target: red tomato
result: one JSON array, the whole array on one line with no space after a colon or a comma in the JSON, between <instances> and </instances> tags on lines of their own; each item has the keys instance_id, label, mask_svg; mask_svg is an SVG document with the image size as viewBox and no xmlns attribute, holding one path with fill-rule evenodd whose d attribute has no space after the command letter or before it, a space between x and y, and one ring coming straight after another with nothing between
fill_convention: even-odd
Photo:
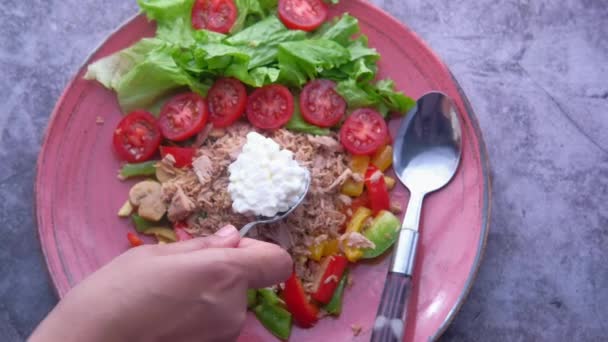
<instances>
[{"instance_id":1,"label":"red tomato","mask_svg":"<svg viewBox=\"0 0 608 342\"><path fill-rule=\"evenodd\" d=\"M192 9L192 24L193 28L199 30L204 29L225 34L229 32L237 18L238 11L233 0L196 0Z\"/></svg>"},{"instance_id":2,"label":"red tomato","mask_svg":"<svg viewBox=\"0 0 608 342\"><path fill-rule=\"evenodd\" d=\"M335 90L335 82L328 80L318 79L310 82L303 88L300 97L300 108L303 118L310 123L322 127L331 127L339 123L343 116L346 110L346 102Z\"/></svg>"},{"instance_id":3,"label":"red tomato","mask_svg":"<svg viewBox=\"0 0 608 342\"><path fill-rule=\"evenodd\" d=\"M169 100L163 107L160 114L159 121L160 130L165 138L176 141L183 141L195 135L204 128L207 121L208 114L206 102L202 97L195 93L185 93L176 96Z\"/></svg>"},{"instance_id":4,"label":"red tomato","mask_svg":"<svg viewBox=\"0 0 608 342\"><path fill-rule=\"evenodd\" d=\"M156 120L150 113L143 111L134 111L124 117L119 123L114 132L113 139L113 145L116 152L120 159L132 163L145 161L153 156L161 141L161 134Z\"/></svg>"},{"instance_id":5,"label":"red tomato","mask_svg":"<svg viewBox=\"0 0 608 342\"><path fill-rule=\"evenodd\" d=\"M378 168L371 164L366 171L365 180L365 184L369 198L370 208L374 215L383 210L390 210L390 198L388 190L386 186L383 173Z\"/></svg>"},{"instance_id":6,"label":"red tomato","mask_svg":"<svg viewBox=\"0 0 608 342\"><path fill-rule=\"evenodd\" d=\"M317 271L316 278L314 284L315 289L312 295L312 298L321 303L326 304L330 301L339 282L348 264L348 261L346 257L339 255L330 255L323 260L320 267Z\"/></svg>"},{"instance_id":7,"label":"red tomato","mask_svg":"<svg viewBox=\"0 0 608 342\"><path fill-rule=\"evenodd\" d=\"M367 108L362 108L354 111L345 121L340 130L340 140L345 149L356 155L366 155L371 154L387 142L388 130L385 120L377 111Z\"/></svg>"},{"instance_id":8,"label":"red tomato","mask_svg":"<svg viewBox=\"0 0 608 342\"><path fill-rule=\"evenodd\" d=\"M247 93L244 85L239 80L232 78L219 78L214 84L208 92L207 98L209 113L209 119L213 126L220 128L229 126L239 118L245 110L247 102Z\"/></svg>"},{"instance_id":9,"label":"red tomato","mask_svg":"<svg viewBox=\"0 0 608 342\"><path fill-rule=\"evenodd\" d=\"M179 168L186 167L190 166L196 152L195 148L186 147L164 146L160 146L160 154L163 159L167 154L171 154L175 160L175 166Z\"/></svg>"},{"instance_id":10,"label":"red tomato","mask_svg":"<svg viewBox=\"0 0 608 342\"><path fill-rule=\"evenodd\" d=\"M312 327L318 320L318 308L313 304L308 302L307 298L300 280L293 272L289 279L285 283L284 296L284 300L287 307L288 311L292 313L295 321L299 326L306 328Z\"/></svg>"},{"instance_id":11,"label":"red tomato","mask_svg":"<svg viewBox=\"0 0 608 342\"><path fill-rule=\"evenodd\" d=\"M277 84L273 84L256 89L249 97L246 110L247 116L252 125L261 129L276 129L282 126L288 122L293 114L294 106L293 96L285 86Z\"/></svg>"},{"instance_id":12,"label":"red tomato","mask_svg":"<svg viewBox=\"0 0 608 342\"><path fill-rule=\"evenodd\" d=\"M307 31L311 31L315 29L323 23L327 17L328 9L323 0L278 0L278 16L285 26L291 29L295 29Z\"/></svg>"},{"instance_id":13,"label":"red tomato","mask_svg":"<svg viewBox=\"0 0 608 342\"><path fill-rule=\"evenodd\" d=\"M129 242L131 247L135 247L143 245L143 243L141 239L135 234L131 232L128 232L127 234L127 238Z\"/></svg>"}]
</instances>

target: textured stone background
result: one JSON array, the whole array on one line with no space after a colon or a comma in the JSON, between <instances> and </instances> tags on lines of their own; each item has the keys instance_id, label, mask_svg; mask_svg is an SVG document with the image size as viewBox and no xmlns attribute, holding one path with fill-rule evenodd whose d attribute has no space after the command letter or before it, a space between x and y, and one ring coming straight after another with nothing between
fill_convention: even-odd
<instances>
[{"instance_id":1,"label":"textured stone background","mask_svg":"<svg viewBox=\"0 0 608 342\"><path fill-rule=\"evenodd\" d=\"M530 0L425 1L374 0L382 7L418 32L449 66L463 87L477 113L489 151L494 177L493 216L485 260L468 300L442 340L447 341L601 341L608 329L608 125L608 3L604 0ZM43 132L53 105L69 79L92 49L111 31L137 11L134 0L83 1L79 0L2 0L0 9L0 140L0 341L19 341L25 339L56 301L44 266L36 236L32 205L34 168Z\"/></svg>"}]
</instances>

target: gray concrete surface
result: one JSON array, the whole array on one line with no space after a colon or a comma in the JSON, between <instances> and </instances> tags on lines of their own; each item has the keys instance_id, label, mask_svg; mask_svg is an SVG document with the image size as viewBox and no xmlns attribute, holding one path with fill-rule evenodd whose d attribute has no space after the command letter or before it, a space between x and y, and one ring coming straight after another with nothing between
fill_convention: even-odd
<instances>
[{"instance_id":1,"label":"gray concrete surface","mask_svg":"<svg viewBox=\"0 0 608 342\"><path fill-rule=\"evenodd\" d=\"M601 341L608 330L608 97L608 3L604 0L417 1L374 0L382 7L417 31L446 62L462 85L478 115L488 148L493 169L494 185L492 225L484 263L469 298L442 341ZM43 262L35 230L32 207L34 168L43 132L53 105L68 80L91 50L111 31L136 11L135 0L82 1L78 0L2 0L0 11L0 195L0 341L24 340L56 302Z\"/></svg>"}]
</instances>

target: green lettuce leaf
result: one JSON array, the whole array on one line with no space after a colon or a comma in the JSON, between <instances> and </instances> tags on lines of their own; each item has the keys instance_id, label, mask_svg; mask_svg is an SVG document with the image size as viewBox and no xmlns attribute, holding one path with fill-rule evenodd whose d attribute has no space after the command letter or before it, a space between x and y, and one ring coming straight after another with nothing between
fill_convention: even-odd
<instances>
[{"instance_id":1,"label":"green lettuce leaf","mask_svg":"<svg viewBox=\"0 0 608 342\"><path fill-rule=\"evenodd\" d=\"M258 22L273 12L277 5L277 0L234 0L238 11L238 16L230 31L233 34L240 31L244 28Z\"/></svg>"},{"instance_id":2,"label":"green lettuce leaf","mask_svg":"<svg viewBox=\"0 0 608 342\"><path fill-rule=\"evenodd\" d=\"M367 83L361 84L352 78L347 80L338 82L335 90L347 101L349 108L370 107L375 107L384 117L390 112L395 112L404 115L417 103L414 100L395 89L394 81L388 79L380 80L375 84Z\"/></svg>"},{"instance_id":3,"label":"green lettuce leaf","mask_svg":"<svg viewBox=\"0 0 608 342\"><path fill-rule=\"evenodd\" d=\"M351 37L360 31L357 19L349 14L344 14L339 18L329 22L324 23L316 32L313 36L314 39L321 39L332 40L344 46L348 45Z\"/></svg>"},{"instance_id":4,"label":"green lettuce leaf","mask_svg":"<svg viewBox=\"0 0 608 342\"><path fill-rule=\"evenodd\" d=\"M90 65L84 78L98 81L108 88L115 90L120 105L125 113L140 108L147 108L154 105L160 97L177 88L187 86L193 91L205 95L209 85L202 82L179 66L172 57L173 51L164 41L156 39L144 39L131 47L101 59Z\"/></svg>"},{"instance_id":5,"label":"green lettuce leaf","mask_svg":"<svg viewBox=\"0 0 608 342\"><path fill-rule=\"evenodd\" d=\"M327 135L331 132L329 129L316 126L309 123L304 120L301 114L299 103L299 97L294 95L294 112L290 120L286 125L285 128L289 130L306 133L317 135Z\"/></svg>"},{"instance_id":6,"label":"green lettuce leaf","mask_svg":"<svg viewBox=\"0 0 608 342\"><path fill-rule=\"evenodd\" d=\"M301 86L309 80L314 78L321 72L341 65L349 61L350 57L348 50L334 41L322 39L316 39L291 42L286 42L279 44L279 49L277 57L279 66L281 73L279 80L284 83L294 86Z\"/></svg>"}]
</instances>

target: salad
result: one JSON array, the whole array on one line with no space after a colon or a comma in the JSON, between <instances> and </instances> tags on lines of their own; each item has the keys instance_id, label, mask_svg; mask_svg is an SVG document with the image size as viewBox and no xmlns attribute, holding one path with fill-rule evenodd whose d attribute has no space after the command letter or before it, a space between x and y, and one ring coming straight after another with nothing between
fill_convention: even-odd
<instances>
[{"instance_id":1,"label":"salad","mask_svg":"<svg viewBox=\"0 0 608 342\"><path fill-rule=\"evenodd\" d=\"M265 167L284 177L262 182L265 189L291 187L289 191L269 191L287 196L302 186L284 179L300 168L311 177L310 189L303 203L284 220L252 232L255 237L282 245L294 259L294 272L288 280L271 288L248 290L248 307L271 333L284 340L289 337L293 323L309 329L320 319L341 314L343 296L352 280L347 269L361 260L379 257L394 244L401 224L395 214L401 210L388 196L396 181L385 173L392 164L392 143L386 121L389 113L400 114L407 112L416 102L397 90L390 79L377 80L379 53L368 45L367 37L361 34L357 19L348 14L328 19L328 8L338 1L304 0L137 0L141 10L157 24L156 34L89 65L85 77L115 91L124 116L113 133L113 149L118 159L125 162L119 172L119 179L141 178L132 187L118 215L132 220L136 231L126 233L132 247L143 244L139 234L155 236L159 243L168 243L212 234L226 223L239 227L253 220L250 212L240 210L246 198L264 198L264 194L251 194L238 187L235 182L247 183L247 175ZM265 162L260 161L260 146L266 146ZM274 161L278 155L287 169L280 169ZM285 208L284 200L277 200L276 208Z\"/></svg>"}]
</instances>

